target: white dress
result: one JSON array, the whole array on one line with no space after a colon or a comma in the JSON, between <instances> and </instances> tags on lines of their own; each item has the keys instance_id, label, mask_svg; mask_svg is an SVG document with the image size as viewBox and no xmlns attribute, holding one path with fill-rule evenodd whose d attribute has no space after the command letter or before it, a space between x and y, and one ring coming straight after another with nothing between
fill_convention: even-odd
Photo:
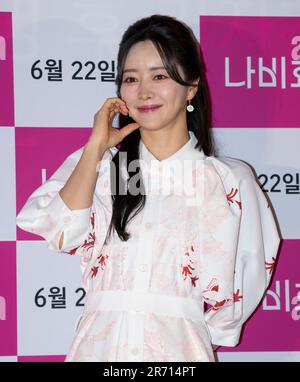
<instances>
[{"instance_id":1,"label":"white dress","mask_svg":"<svg viewBox=\"0 0 300 382\"><path fill-rule=\"evenodd\" d=\"M85 307L66 361L134 361L158 362L181 361L215 361L212 344L232 347L238 344L242 326L259 304L269 284L278 250L280 238L271 209L249 166L240 160L227 157L209 157L194 147L198 141L193 133L189 132L190 140L174 154L162 161L156 159L140 140L140 161L144 166L142 174L146 192L146 205L127 225L127 231L132 235L128 241L122 241L115 232L106 241L106 236L112 212L110 189L110 162L117 149L113 148L105 152L101 165L91 208L71 211L63 201L58 192L63 187L79 160L84 147L71 154L49 179L32 193L17 216L17 225L24 230L43 236L50 250L64 252L71 255L81 256L83 283L87 293ZM191 183L177 171L182 163L192 164L186 172L190 177ZM62 231L64 234L64 244L60 251L58 245ZM188 184L184 192L175 191L183 184ZM167 192L170 184L174 186Z\"/></svg>"}]
</instances>

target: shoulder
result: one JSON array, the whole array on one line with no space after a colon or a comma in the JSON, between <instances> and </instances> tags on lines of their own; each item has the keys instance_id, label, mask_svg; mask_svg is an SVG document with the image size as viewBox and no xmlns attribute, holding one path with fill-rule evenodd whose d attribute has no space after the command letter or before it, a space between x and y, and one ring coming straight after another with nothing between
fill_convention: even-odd
<instances>
[{"instance_id":1,"label":"shoulder","mask_svg":"<svg viewBox=\"0 0 300 382\"><path fill-rule=\"evenodd\" d=\"M222 180L225 181L229 179L234 179L237 183L252 181L255 179L255 173L251 165L240 159L227 156L221 156L219 157L211 156L206 158L206 162L212 166L213 166L216 171Z\"/></svg>"}]
</instances>

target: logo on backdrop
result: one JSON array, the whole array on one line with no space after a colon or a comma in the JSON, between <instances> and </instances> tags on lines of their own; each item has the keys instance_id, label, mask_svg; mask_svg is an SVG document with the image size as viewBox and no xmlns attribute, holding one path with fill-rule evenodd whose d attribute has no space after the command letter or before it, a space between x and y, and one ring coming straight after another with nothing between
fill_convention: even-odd
<instances>
[{"instance_id":1,"label":"logo on backdrop","mask_svg":"<svg viewBox=\"0 0 300 382\"><path fill-rule=\"evenodd\" d=\"M254 58L250 56L246 56L244 64L244 79L240 81L231 80L232 71L230 69L235 66L231 61L232 57L225 57L225 87L246 87L249 89L256 87L280 87L284 89L288 87L300 88L300 57L299 53L300 47L300 36L295 36L291 39L291 52L290 57L280 56L282 57L271 57L271 65L269 65L270 60L262 56ZM289 62L286 61L290 59L291 60L290 64L292 65L292 75L291 82L287 84L287 71ZM293 45L297 45L293 48L292 47Z\"/></svg>"},{"instance_id":2,"label":"logo on backdrop","mask_svg":"<svg viewBox=\"0 0 300 382\"><path fill-rule=\"evenodd\" d=\"M13 62L12 39L12 16L10 12L0 12L0 85L1 83L0 92L0 126L14 126L14 102L13 79Z\"/></svg>"},{"instance_id":3,"label":"logo on backdrop","mask_svg":"<svg viewBox=\"0 0 300 382\"><path fill-rule=\"evenodd\" d=\"M200 16L200 45L203 52L212 99L214 127L299 127L299 119L297 111L300 91L300 52L299 17L247 16Z\"/></svg>"},{"instance_id":4,"label":"logo on backdrop","mask_svg":"<svg viewBox=\"0 0 300 382\"><path fill-rule=\"evenodd\" d=\"M290 286L290 280L276 280L275 285L275 290L267 290L266 296L263 302L263 310L273 310L289 312L292 319L296 321L300 320L300 283L294 283ZM295 291L293 295L291 295L291 291L292 287Z\"/></svg>"}]
</instances>

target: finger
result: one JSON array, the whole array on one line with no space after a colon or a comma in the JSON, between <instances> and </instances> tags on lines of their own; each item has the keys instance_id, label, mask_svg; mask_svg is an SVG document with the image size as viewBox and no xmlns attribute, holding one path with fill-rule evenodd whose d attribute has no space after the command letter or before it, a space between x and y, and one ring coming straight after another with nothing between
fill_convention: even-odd
<instances>
[{"instance_id":1,"label":"finger","mask_svg":"<svg viewBox=\"0 0 300 382\"><path fill-rule=\"evenodd\" d=\"M124 127L120 129L120 131L122 134L122 139L123 139L133 131L139 128L141 126L137 123L131 123L129 124Z\"/></svg>"},{"instance_id":2,"label":"finger","mask_svg":"<svg viewBox=\"0 0 300 382\"><path fill-rule=\"evenodd\" d=\"M129 110L128 109L126 105L124 104L126 103L113 102L112 106L112 110L115 110L124 114L127 114Z\"/></svg>"},{"instance_id":3,"label":"finger","mask_svg":"<svg viewBox=\"0 0 300 382\"><path fill-rule=\"evenodd\" d=\"M119 103L117 103L116 99L107 99L99 111L99 112L104 114L109 118L110 118L112 114L118 112L119 109L121 104Z\"/></svg>"},{"instance_id":4,"label":"finger","mask_svg":"<svg viewBox=\"0 0 300 382\"><path fill-rule=\"evenodd\" d=\"M122 113L123 115L127 115L129 112L128 108L124 105L117 103L113 102L115 103L112 103L109 110L110 116L110 117L117 113Z\"/></svg>"},{"instance_id":5,"label":"finger","mask_svg":"<svg viewBox=\"0 0 300 382\"><path fill-rule=\"evenodd\" d=\"M126 116L127 115L129 114L129 111L127 107L114 106L110 111L109 114L109 121L112 121L117 113L120 113Z\"/></svg>"},{"instance_id":6,"label":"finger","mask_svg":"<svg viewBox=\"0 0 300 382\"><path fill-rule=\"evenodd\" d=\"M114 119L115 115L121 111L120 109L121 108L116 105L111 105L111 106L109 110L109 121L112 121Z\"/></svg>"},{"instance_id":7,"label":"finger","mask_svg":"<svg viewBox=\"0 0 300 382\"><path fill-rule=\"evenodd\" d=\"M126 106L125 102L122 100L118 98L108 98L105 102L103 106L107 108L110 108L111 106L112 105L117 107L119 107L117 106L122 107Z\"/></svg>"}]
</instances>

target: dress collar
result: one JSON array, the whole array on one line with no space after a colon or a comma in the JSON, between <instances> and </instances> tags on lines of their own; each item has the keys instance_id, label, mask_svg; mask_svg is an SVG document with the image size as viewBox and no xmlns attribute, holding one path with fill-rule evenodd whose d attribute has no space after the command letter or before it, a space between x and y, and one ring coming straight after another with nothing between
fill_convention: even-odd
<instances>
[{"instance_id":1,"label":"dress collar","mask_svg":"<svg viewBox=\"0 0 300 382\"><path fill-rule=\"evenodd\" d=\"M185 183L184 175L193 174L198 167L203 164L203 161L206 157L202 149L196 148L198 141L195 135L192 131L188 131L190 137L189 141L173 154L163 160L159 160L150 152L141 139L139 143L139 156L143 181L145 188L146 194L150 195L158 190L159 194L166 186L167 190L173 184L177 187Z\"/></svg>"},{"instance_id":2,"label":"dress collar","mask_svg":"<svg viewBox=\"0 0 300 382\"><path fill-rule=\"evenodd\" d=\"M200 159L205 157L203 150L195 149L197 143L197 139L194 133L189 130L188 132L190 137L189 141L185 144L178 150L167 158L162 160L158 160L149 150L141 139L139 145L140 159L145 162L147 165L151 164L157 167L168 167L174 160L179 161L177 160L196 159Z\"/></svg>"}]
</instances>

